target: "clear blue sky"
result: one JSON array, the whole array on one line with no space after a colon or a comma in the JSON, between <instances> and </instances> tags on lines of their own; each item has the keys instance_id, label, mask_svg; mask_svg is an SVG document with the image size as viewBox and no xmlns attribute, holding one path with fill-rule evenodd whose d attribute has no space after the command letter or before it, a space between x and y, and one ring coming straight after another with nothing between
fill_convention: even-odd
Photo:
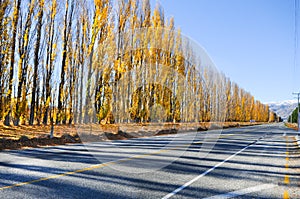
<instances>
[{"instance_id":1,"label":"clear blue sky","mask_svg":"<svg viewBox=\"0 0 300 199\"><path fill-rule=\"evenodd\" d=\"M294 0L160 0L159 2L164 9L166 18L168 18L174 15L176 26L181 28L183 34L192 38L205 48L209 55L215 63L217 68L222 71L235 82L263 102L277 101L293 99L292 92L300 90L300 72L299 65L294 69L294 30L295 16ZM156 0L151 1L153 7L156 5Z\"/></svg>"}]
</instances>

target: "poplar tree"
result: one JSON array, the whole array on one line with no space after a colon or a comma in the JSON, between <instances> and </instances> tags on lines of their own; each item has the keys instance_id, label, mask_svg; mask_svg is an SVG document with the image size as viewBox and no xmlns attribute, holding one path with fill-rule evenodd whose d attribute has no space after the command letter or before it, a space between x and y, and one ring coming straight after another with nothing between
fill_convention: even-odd
<instances>
[{"instance_id":1,"label":"poplar tree","mask_svg":"<svg viewBox=\"0 0 300 199\"><path fill-rule=\"evenodd\" d=\"M10 54L10 60L9 79L9 83L7 94L7 99L8 103L6 106L6 108L4 114L4 125L9 126L10 124L10 117L12 109L11 104L8 102L12 102L12 95L13 83L14 73L15 55L17 39L17 28L19 20L19 16L21 3L21 0L14 0L13 16L12 23L12 36Z\"/></svg>"},{"instance_id":2,"label":"poplar tree","mask_svg":"<svg viewBox=\"0 0 300 199\"><path fill-rule=\"evenodd\" d=\"M45 105L43 113L43 124L47 126L48 122L49 113L51 109L50 107L52 99L51 100L51 95L53 87L51 84L51 82L53 75L54 67L54 63L57 55L57 31L55 30L57 26L55 22L56 21L57 7L57 2L56 0L52 0L50 8L50 12L48 14L50 17L47 22L46 36L47 36L46 58L45 69L45 77L44 75L45 81L45 86L44 84L45 90L44 105ZM33 124L34 110L32 110L32 114L31 118L30 123ZM53 123L53 118L51 118L51 123ZM34 98L35 96L31 97Z\"/></svg>"},{"instance_id":3,"label":"poplar tree","mask_svg":"<svg viewBox=\"0 0 300 199\"><path fill-rule=\"evenodd\" d=\"M35 0L31 0L30 2L29 0L29 6L27 11L25 11L26 13L26 18L25 23L23 28L23 24L20 24L19 28L21 33L19 39L19 52L18 71L18 75L17 96L17 100L15 108L15 112L14 125L18 126L20 121L20 119L24 125L25 119L26 107L27 103L26 102L26 79L28 71L28 64L29 59L28 55L29 55L30 48L29 44L31 39L31 34L32 30L31 30L33 14L34 9L35 5ZM21 117L22 114L22 119Z\"/></svg>"},{"instance_id":4,"label":"poplar tree","mask_svg":"<svg viewBox=\"0 0 300 199\"><path fill-rule=\"evenodd\" d=\"M10 22L9 18L10 2L9 0L1 0L0 3L1 10L0 11L0 120L2 120L4 113L5 107L7 107L6 97L5 97L7 89L7 82L8 70L7 66L9 63L10 38L9 34L10 30L10 25L9 27Z\"/></svg>"}]
</instances>

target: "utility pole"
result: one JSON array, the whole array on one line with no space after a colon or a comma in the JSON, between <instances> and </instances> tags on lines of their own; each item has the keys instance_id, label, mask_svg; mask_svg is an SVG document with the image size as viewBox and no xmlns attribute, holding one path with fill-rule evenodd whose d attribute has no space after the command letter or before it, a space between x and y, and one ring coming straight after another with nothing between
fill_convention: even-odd
<instances>
[{"instance_id":1,"label":"utility pole","mask_svg":"<svg viewBox=\"0 0 300 199\"><path fill-rule=\"evenodd\" d=\"M300 132L300 106L299 102L300 98L300 92L296 93L295 91L293 94L293 95L297 95L298 101L298 117L297 121L298 125L298 132Z\"/></svg>"}]
</instances>

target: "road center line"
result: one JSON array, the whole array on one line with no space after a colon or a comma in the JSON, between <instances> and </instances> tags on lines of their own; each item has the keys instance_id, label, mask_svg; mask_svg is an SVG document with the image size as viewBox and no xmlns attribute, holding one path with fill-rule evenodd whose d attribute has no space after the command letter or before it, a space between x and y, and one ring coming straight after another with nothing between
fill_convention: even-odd
<instances>
[{"instance_id":1,"label":"road center line","mask_svg":"<svg viewBox=\"0 0 300 199\"><path fill-rule=\"evenodd\" d=\"M286 162L285 167L287 172L288 171L289 167L289 144L288 140L289 142L289 138L288 136L284 137L286 138ZM286 173L286 174L284 178L284 183L285 185L289 185L290 182L288 173ZM288 190L285 189L283 195L283 199L289 199L289 194Z\"/></svg>"},{"instance_id":2,"label":"road center line","mask_svg":"<svg viewBox=\"0 0 300 199\"><path fill-rule=\"evenodd\" d=\"M41 178L34 180L19 183L6 186L2 187L0 187L0 191L6 189L15 188L13 187L18 187L22 186L39 182L46 181L52 179L56 179L61 177L73 175L78 173L82 173L84 172L93 170L109 166L110 165L111 165L128 161L135 159L139 159L153 155L161 154L162 153L168 151L177 149L182 146L178 146L173 148L168 149L164 149L160 150L147 154L137 155L130 157L117 160L104 163L98 164L88 167L81 169L76 170L50 176Z\"/></svg>"},{"instance_id":3,"label":"road center line","mask_svg":"<svg viewBox=\"0 0 300 199\"><path fill-rule=\"evenodd\" d=\"M198 180L202 177L213 171L215 169L219 167L223 164L237 155L241 153L250 147L252 145L249 145L234 154L230 156L224 160L213 167L207 170L193 179L181 186L172 192L163 197L162 199L167 199L175 195L179 192L187 187Z\"/></svg>"},{"instance_id":4,"label":"road center line","mask_svg":"<svg viewBox=\"0 0 300 199\"><path fill-rule=\"evenodd\" d=\"M140 159L154 155L157 155L168 151L175 150L181 147L185 147L190 145L191 144L188 144L184 145L178 145L168 149L163 149L150 153L138 155L133 155L135 156L120 159L113 161L103 163L94 165L81 169L76 170L54 175L51 175L47 177L44 177L34 180L23 182L18 183L6 186L0 187L0 191L3 190L13 188L35 183L45 181L52 179L56 179L61 177L73 175L78 173L82 173L84 172L93 170L109 166L110 165L116 164L128 161L135 159ZM197 142L200 143L202 142Z\"/></svg>"},{"instance_id":5,"label":"road center line","mask_svg":"<svg viewBox=\"0 0 300 199\"><path fill-rule=\"evenodd\" d=\"M92 170L108 166L109 165L115 164L117 162L108 162L106 163L100 164L85 168L77 170L64 173L53 175L47 177L41 178L34 180L19 183L6 186L2 187L0 187L0 191L6 189L15 188L13 187L18 187L22 186L39 182L46 181L52 179L60 178L60 177L72 175L77 173L81 173L83 172Z\"/></svg>"}]
</instances>

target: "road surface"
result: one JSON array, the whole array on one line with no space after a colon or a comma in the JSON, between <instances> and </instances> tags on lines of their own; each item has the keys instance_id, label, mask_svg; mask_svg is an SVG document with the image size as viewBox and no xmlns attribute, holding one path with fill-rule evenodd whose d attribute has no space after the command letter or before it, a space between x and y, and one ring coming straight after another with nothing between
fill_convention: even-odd
<instances>
[{"instance_id":1,"label":"road surface","mask_svg":"<svg viewBox=\"0 0 300 199\"><path fill-rule=\"evenodd\" d=\"M295 141L296 132L285 127L281 124L228 129L221 131L216 130L205 132L195 132L149 138L144 138L122 141L94 143L83 145L79 144L32 149L6 151L0 152L0 198L125 198L261 198L300 198L300 150Z\"/></svg>"}]
</instances>

